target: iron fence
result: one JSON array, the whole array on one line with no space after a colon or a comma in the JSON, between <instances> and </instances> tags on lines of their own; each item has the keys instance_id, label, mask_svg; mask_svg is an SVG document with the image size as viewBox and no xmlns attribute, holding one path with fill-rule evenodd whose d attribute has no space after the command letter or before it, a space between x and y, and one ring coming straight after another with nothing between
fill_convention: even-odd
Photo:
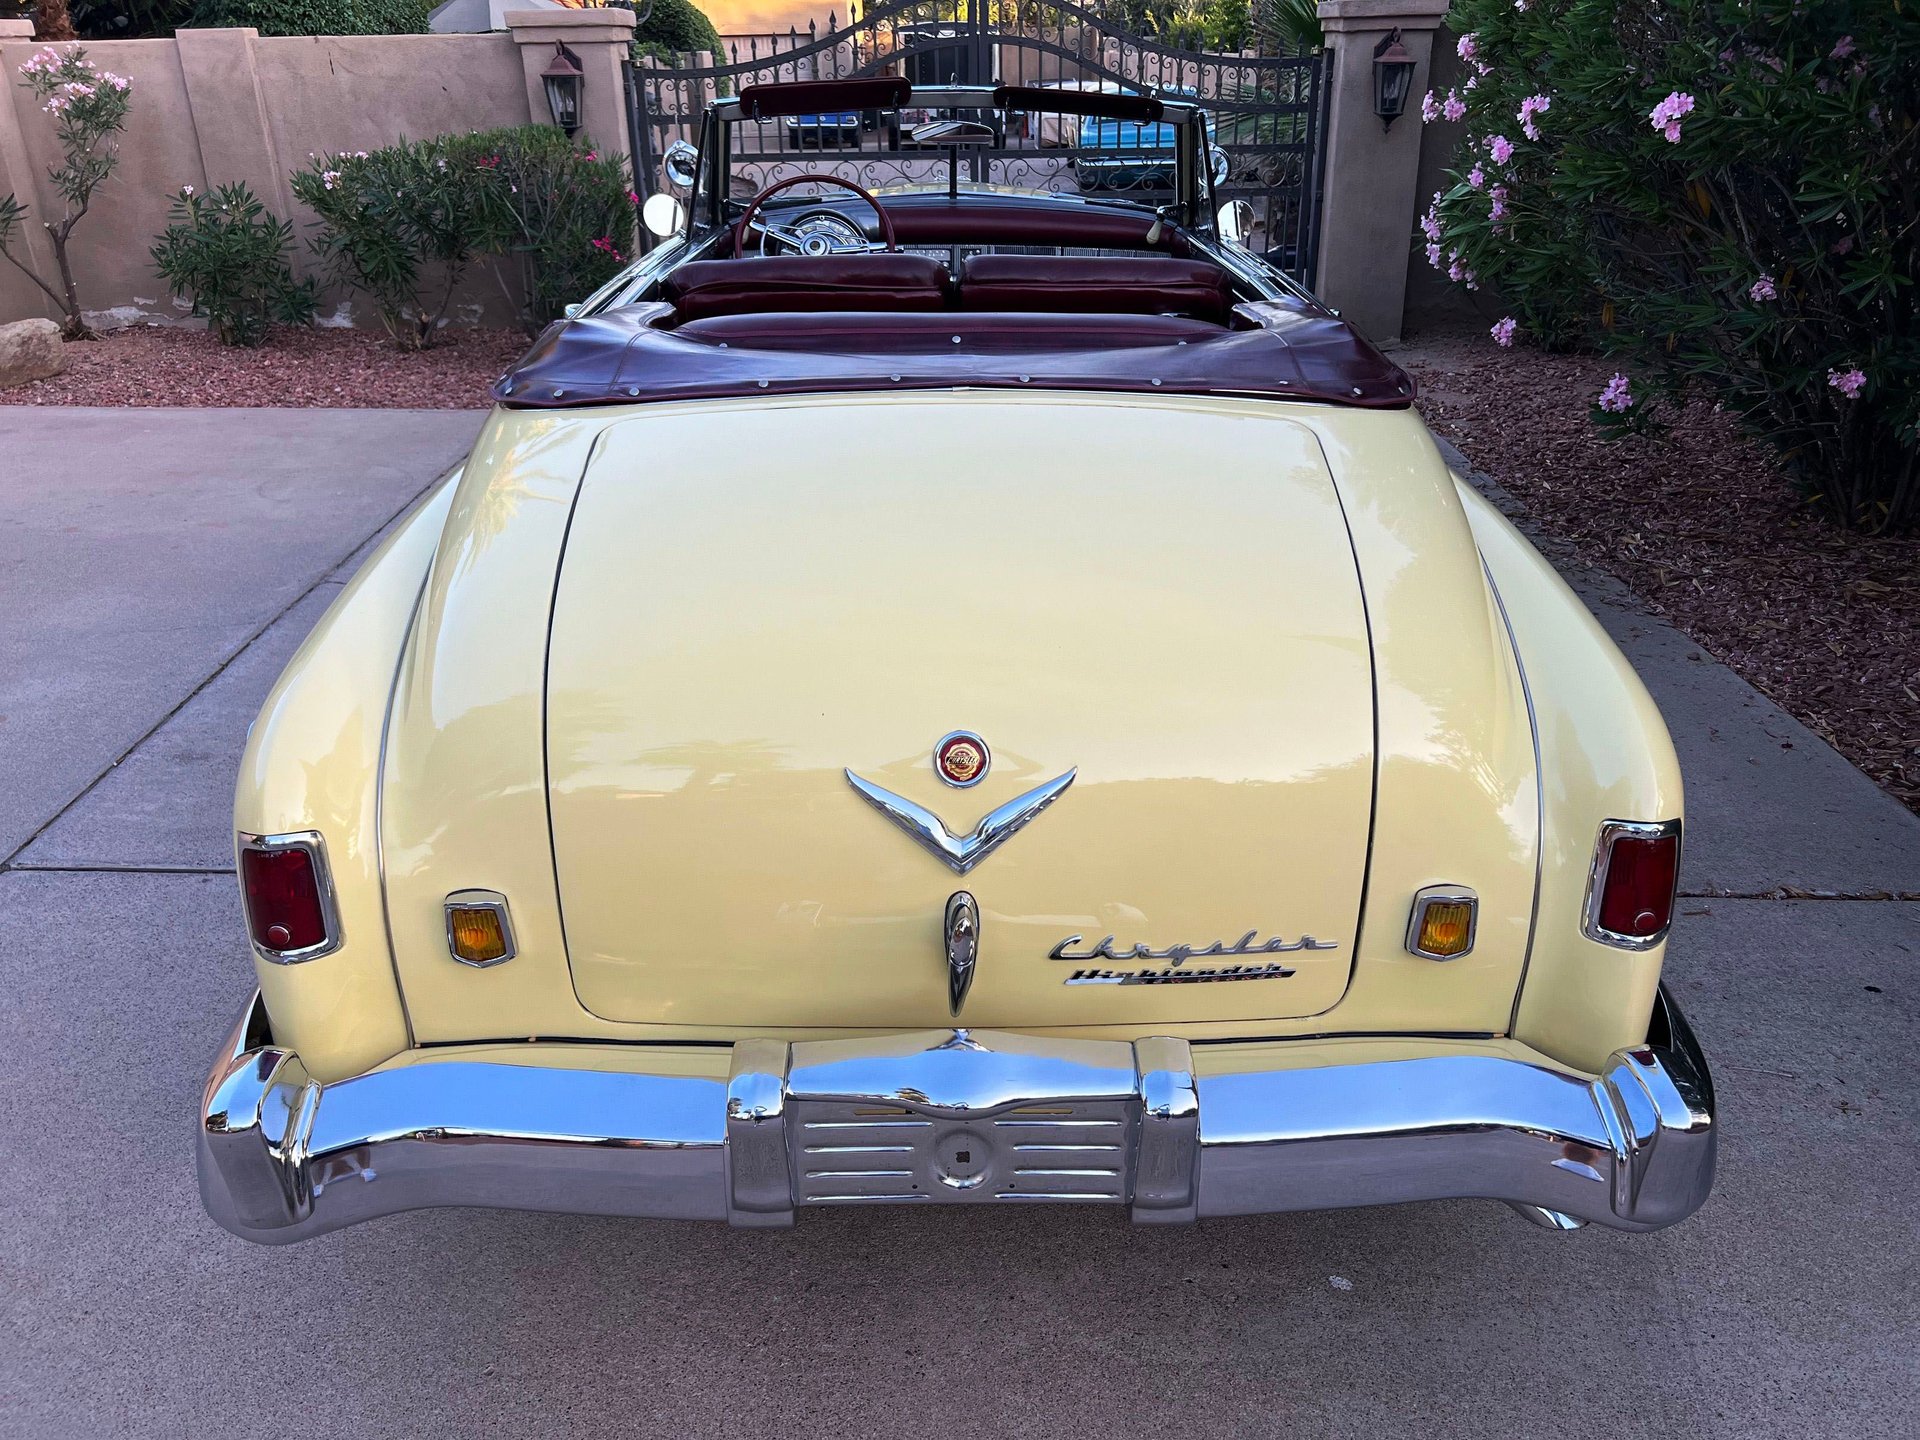
<instances>
[{"instance_id":1,"label":"iron fence","mask_svg":"<svg viewBox=\"0 0 1920 1440\"><path fill-rule=\"evenodd\" d=\"M1206 110L1213 145L1226 156L1227 177L1215 196L1248 201L1255 219L1248 243L1305 284L1313 283L1323 148L1325 75L1322 55L1261 48L1215 54L1172 47L1128 28L1117 10L1066 0L885 0L848 25L726 38L726 53L639 57L627 76L630 137L643 193L660 186L659 159L674 140L694 140L706 105L754 84L898 74L918 85L1016 85L1025 87L1122 89L1185 99ZM988 131L958 154L973 182L1060 193L1117 193L1157 204L1172 199L1171 138L1161 127L1038 111L958 117L847 112L741 121L734 126L731 161L734 177L754 189L806 172L827 170L868 187L945 183L951 153L939 142L915 143L925 118L971 118Z\"/></svg>"}]
</instances>

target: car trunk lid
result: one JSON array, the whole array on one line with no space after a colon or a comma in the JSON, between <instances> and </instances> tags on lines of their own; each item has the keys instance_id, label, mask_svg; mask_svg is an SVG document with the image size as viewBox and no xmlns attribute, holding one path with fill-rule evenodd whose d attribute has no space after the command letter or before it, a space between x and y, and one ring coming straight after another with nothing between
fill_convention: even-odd
<instances>
[{"instance_id":1,"label":"car trunk lid","mask_svg":"<svg viewBox=\"0 0 1920 1440\"><path fill-rule=\"evenodd\" d=\"M667 406L608 427L582 481L555 595L545 700L549 807L568 959L580 1002L606 1020L743 1027L904 1028L947 1023L953 1013L944 917L956 891L975 897L980 952L959 1016L966 1024L1033 1028L1296 1017L1328 1010L1347 988L1359 925L1374 787L1374 701L1366 616L1338 495L1312 434L1274 414L1188 402L1177 407L1027 395L989 407L923 396L736 410ZM874 792L964 838L987 815L1071 774L1070 784L965 873L916 839ZM964 790L941 782L931 757L954 730L977 732L992 753L985 777ZM881 406L910 451L865 438ZM836 456L830 480L816 458L790 475L782 455Z\"/></svg>"}]
</instances>

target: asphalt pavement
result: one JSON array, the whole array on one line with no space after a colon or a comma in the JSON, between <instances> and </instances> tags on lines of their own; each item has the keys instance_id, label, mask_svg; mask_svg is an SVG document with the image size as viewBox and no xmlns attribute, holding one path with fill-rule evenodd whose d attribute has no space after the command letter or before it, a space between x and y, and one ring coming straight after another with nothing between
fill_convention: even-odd
<instances>
[{"instance_id":1,"label":"asphalt pavement","mask_svg":"<svg viewBox=\"0 0 1920 1440\"><path fill-rule=\"evenodd\" d=\"M1656 1235L1541 1232L1493 1203L1454 1202L1143 1229L1097 1209L820 1211L782 1232L468 1210L400 1215L283 1250L247 1246L203 1217L194 1186L189 1132L206 1066L251 981L227 850L231 782L246 727L267 686L374 536L460 455L480 417L446 412L18 410L0 412L0 1436L207 1436L270 1432L364 1436L1498 1436L1920 1436L1919 901L1920 867L1920 825L1813 735L1601 577L1569 572L1662 701L1688 772L1690 844L1668 974L1714 1065L1723 1130L1719 1186L1697 1217Z\"/></svg>"}]
</instances>

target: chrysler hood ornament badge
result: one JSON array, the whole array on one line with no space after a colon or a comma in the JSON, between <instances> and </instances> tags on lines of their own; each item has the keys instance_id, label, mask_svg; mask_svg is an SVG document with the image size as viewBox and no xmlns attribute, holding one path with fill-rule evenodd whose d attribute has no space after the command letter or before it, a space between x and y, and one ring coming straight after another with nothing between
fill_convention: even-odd
<instances>
[{"instance_id":1,"label":"chrysler hood ornament badge","mask_svg":"<svg viewBox=\"0 0 1920 1440\"><path fill-rule=\"evenodd\" d=\"M991 761L990 752L984 740L977 734L967 731L954 731L943 737L936 747L934 755L935 771L943 782L956 788L971 788L985 778Z\"/></svg>"},{"instance_id":2,"label":"chrysler hood ornament badge","mask_svg":"<svg viewBox=\"0 0 1920 1440\"><path fill-rule=\"evenodd\" d=\"M958 874L965 875L1060 796L1073 782L1078 770L1071 770L1026 792L989 813L967 835L955 836L934 812L863 778L848 769L844 772L849 783L865 799Z\"/></svg>"},{"instance_id":3,"label":"chrysler hood ornament badge","mask_svg":"<svg viewBox=\"0 0 1920 1440\"><path fill-rule=\"evenodd\" d=\"M958 1016L972 981L979 948L979 915L973 895L963 890L954 893L946 903L944 921L945 952L948 966L951 1014Z\"/></svg>"}]
</instances>

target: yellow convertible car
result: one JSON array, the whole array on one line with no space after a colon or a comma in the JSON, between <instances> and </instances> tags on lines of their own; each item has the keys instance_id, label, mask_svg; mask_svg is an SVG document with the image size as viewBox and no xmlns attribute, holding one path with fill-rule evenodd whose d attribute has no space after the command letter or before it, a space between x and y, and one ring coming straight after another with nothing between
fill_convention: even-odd
<instances>
[{"instance_id":1,"label":"yellow convertible car","mask_svg":"<svg viewBox=\"0 0 1920 1440\"><path fill-rule=\"evenodd\" d=\"M786 1225L806 1206L1084 1203L1125 1207L1138 1222L1464 1197L1505 1201L1542 1226L1654 1230L1690 1215L1711 1189L1717 1140L1708 1067L1660 978L1681 850L1682 786L1666 729L1637 677L1549 565L1441 459L1400 370L1237 242L1231 206L1216 214L1200 114L1176 98L925 88L885 79L753 88L712 107L660 246L543 336L507 376L463 471L385 541L296 655L253 726L235 798L236 857L258 982L205 1087L197 1159L205 1207L235 1235L278 1244L410 1208L468 1205ZM1072 107L1178 136L1173 199L1158 205L949 185L876 193L833 175L793 175L743 199L728 163L730 126L774 117L912 106L953 113Z\"/></svg>"}]
</instances>

